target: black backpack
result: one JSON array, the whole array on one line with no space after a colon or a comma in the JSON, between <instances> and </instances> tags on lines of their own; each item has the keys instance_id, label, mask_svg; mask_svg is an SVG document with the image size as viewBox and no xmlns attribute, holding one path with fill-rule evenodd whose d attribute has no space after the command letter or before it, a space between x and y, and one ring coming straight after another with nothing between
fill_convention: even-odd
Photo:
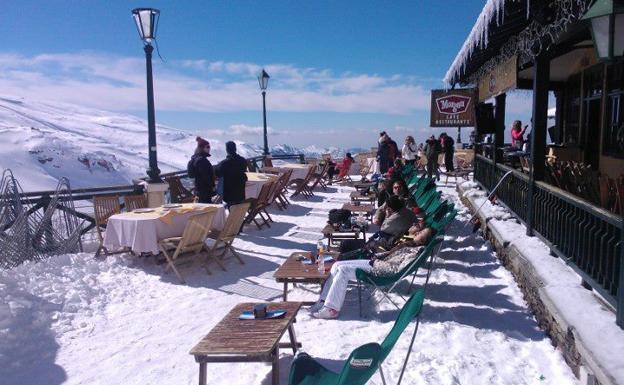
<instances>
[{"instance_id":1,"label":"black backpack","mask_svg":"<svg viewBox=\"0 0 624 385\"><path fill-rule=\"evenodd\" d=\"M350 224L351 212L350 210L338 209L333 209L329 211L328 220L329 224Z\"/></svg>"}]
</instances>

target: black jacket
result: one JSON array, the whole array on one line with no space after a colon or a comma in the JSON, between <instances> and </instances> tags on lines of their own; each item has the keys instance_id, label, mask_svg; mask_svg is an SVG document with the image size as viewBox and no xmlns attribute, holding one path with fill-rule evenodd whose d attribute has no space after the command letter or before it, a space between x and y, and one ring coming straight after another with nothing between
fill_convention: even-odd
<instances>
[{"instance_id":1,"label":"black jacket","mask_svg":"<svg viewBox=\"0 0 624 385\"><path fill-rule=\"evenodd\" d=\"M211 199L214 195L215 180L213 167L211 163L207 158L207 154L195 154L191 158L195 172L195 179L194 177L196 192L201 203L210 203Z\"/></svg>"},{"instance_id":2,"label":"black jacket","mask_svg":"<svg viewBox=\"0 0 624 385\"><path fill-rule=\"evenodd\" d=\"M247 179L246 173L247 164L245 158L237 154L228 154L225 159L220 162L215 168L215 173L217 177L223 177L223 200L230 204L234 204L242 202L245 198L245 186Z\"/></svg>"}]
</instances>

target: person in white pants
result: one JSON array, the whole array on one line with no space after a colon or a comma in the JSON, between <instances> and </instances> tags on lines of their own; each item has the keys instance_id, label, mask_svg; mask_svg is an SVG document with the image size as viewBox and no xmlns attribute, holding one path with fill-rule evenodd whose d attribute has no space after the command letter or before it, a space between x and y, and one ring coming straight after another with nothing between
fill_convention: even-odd
<instances>
[{"instance_id":1,"label":"person in white pants","mask_svg":"<svg viewBox=\"0 0 624 385\"><path fill-rule=\"evenodd\" d=\"M356 270L361 269L368 272L372 270L374 265L376 270L382 272L385 270L387 275L396 271L405 260L400 254L400 249L413 246L421 246L427 243L434 233L430 227L424 228L418 225L410 227L409 234L414 238L410 241L404 242L392 249L384 260L380 259L371 259L339 261L332 265L328 279L325 283L318 302L311 309L313 317L328 319L337 318L344 302L348 283L351 280L356 280Z\"/></svg>"}]
</instances>

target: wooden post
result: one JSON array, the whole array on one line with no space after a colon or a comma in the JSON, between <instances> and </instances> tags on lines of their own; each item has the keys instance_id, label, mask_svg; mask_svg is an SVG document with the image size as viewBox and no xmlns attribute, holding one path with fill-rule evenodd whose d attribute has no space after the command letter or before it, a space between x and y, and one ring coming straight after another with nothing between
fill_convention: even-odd
<instances>
[{"instance_id":1,"label":"wooden post","mask_svg":"<svg viewBox=\"0 0 624 385\"><path fill-rule=\"evenodd\" d=\"M495 97L495 136L493 158L495 164L503 160L498 157L502 153L498 149L504 147L505 116L506 98L506 94L504 93Z\"/></svg>"},{"instance_id":2,"label":"wooden post","mask_svg":"<svg viewBox=\"0 0 624 385\"><path fill-rule=\"evenodd\" d=\"M548 89L550 74L550 60L545 54L535 57L533 71L533 95L531 143L531 153L530 174L527 219L527 235L533 236L533 212L534 200L535 180L539 181L544 179L546 134L548 102Z\"/></svg>"}]
</instances>

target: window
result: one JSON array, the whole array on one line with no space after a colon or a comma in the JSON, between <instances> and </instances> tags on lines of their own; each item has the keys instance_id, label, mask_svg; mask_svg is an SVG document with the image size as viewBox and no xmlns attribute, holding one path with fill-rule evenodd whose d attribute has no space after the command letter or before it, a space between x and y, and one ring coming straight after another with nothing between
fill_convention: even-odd
<instances>
[{"instance_id":1,"label":"window","mask_svg":"<svg viewBox=\"0 0 624 385\"><path fill-rule=\"evenodd\" d=\"M603 134L603 145L602 154L620 158L624 158L624 60L619 61L607 67L607 82L606 113L605 126Z\"/></svg>"},{"instance_id":2,"label":"window","mask_svg":"<svg viewBox=\"0 0 624 385\"><path fill-rule=\"evenodd\" d=\"M580 74L570 77L565 90L565 104L564 111L565 109L564 124L564 143L569 144L579 144L579 130L580 108L581 105Z\"/></svg>"}]
</instances>

